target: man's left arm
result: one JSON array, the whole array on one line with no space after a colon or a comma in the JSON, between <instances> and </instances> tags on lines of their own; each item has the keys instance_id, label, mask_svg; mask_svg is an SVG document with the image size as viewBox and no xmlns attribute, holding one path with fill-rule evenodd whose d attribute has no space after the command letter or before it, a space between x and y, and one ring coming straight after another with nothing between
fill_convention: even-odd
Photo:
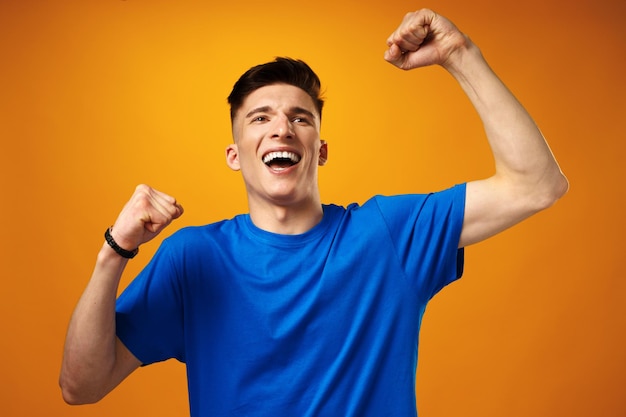
<instances>
[{"instance_id":1,"label":"man's left arm","mask_svg":"<svg viewBox=\"0 0 626 417\"><path fill-rule=\"evenodd\" d=\"M465 214L459 248L481 241L510 227L539 211L551 206L568 190L568 183L543 136L529 114L488 65L477 46L448 20L429 10L421 10L406 15L401 25L389 38L385 59L402 69L410 69L437 64L443 66L459 83L481 118L495 161L495 174L488 178L467 183L467 189Z\"/></svg>"}]
</instances>

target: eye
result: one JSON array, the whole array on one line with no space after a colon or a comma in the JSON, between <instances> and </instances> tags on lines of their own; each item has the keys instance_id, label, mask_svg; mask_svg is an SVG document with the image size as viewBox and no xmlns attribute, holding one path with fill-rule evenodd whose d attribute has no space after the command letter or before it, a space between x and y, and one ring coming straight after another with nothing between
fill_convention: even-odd
<instances>
[{"instance_id":1,"label":"eye","mask_svg":"<svg viewBox=\"0 0 626 417\"><path fill-rule=\"evenodd\" d=\"M251 119L252 124L253 123L264 122L268 120L269 119L265 116L261 115L262 116L257 116Z\"/></svg>"},{"instance_id":2,"label":"eye","mask_svg":"<svg viewBox=\"0 0 626 417\"><path fill-rule=\"evenodd\" d=\"M308 118L302 116L298 116L292 119L293 123L308 124L310 124L310 122Z\"/></svg>"}]
</instances>

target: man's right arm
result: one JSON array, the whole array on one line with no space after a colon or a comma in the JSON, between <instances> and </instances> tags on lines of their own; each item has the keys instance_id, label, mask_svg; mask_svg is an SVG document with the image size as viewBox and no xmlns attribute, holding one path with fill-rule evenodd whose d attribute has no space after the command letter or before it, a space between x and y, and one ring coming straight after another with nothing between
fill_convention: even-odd
<instances>
[{"instance_id":1,"label":"man's right arm","mask_svg":"<svg viewBox=\"0 0 626 417\"><path fill-rule=\"evenodd\" d=\"M98 255L93 274L73 313L68 329L59 381L65 401L70 404L81 404L97 402L117 386L120 382L141 365L140 361L126 348L116 336L115 317L115 306L119 282L128 260L117 253L105 242ZM153 238L175 219L183 213L182 207L171 197L142 184L137 189L118 217L111 231L111 235L120 247L128 249L136 248Z\"/></svg>"},{"instance_id":2,"label":"man's right arm","mask_svg":"<svg viewBox=\"0 0 626 417\"><path fill-rule=\"evenodd\" d=\"M140 365L140 361L134 357L116 337L115 322L115 305L118 285L124 268L128 260L118 255L105 243L101 250L92 276L74 311L68 328L60 377L60 383L64 400L70 404L81 404L97 402Z\"/></svg>"}]
</instances>

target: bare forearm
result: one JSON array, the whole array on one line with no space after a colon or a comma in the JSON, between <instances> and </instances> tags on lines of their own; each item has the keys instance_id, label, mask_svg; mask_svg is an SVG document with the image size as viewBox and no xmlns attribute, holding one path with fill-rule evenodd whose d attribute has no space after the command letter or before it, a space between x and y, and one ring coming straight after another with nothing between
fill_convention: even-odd
<instances>
[{"instance_id":1,"label":"bare forearm","mask_svg":"<svg viewBox=\"0 0 626 417\"><path fill-rule=\"evenodd\" d=\"M66 402L94 402L102 396L101 390L107 385L107 380L114 370L116 357L115 308L115 303L119 281L127 261L115 253L105 244L98 255L98 259L92 276L76 307L70 322L66 340L60 380Z\"/></svg>"},{"instance_id":2,"label":"bare forearm","mask_svg":"<svg viewBox=\"0 0 626 417\"><path fill-rule=\"evenodd\" d=\"M498 179L515 181L516 186L527 186L531 189L537 190L538 185L546 188L542 191L561 195L566 187L566 182L551 151L542 134L527 111L491 69L476 46L468 38L466 45L451 56L444 66L453 75L465 92L481 118L494 156L496 169L495 175Z\"/></svg>"}]
</instances>

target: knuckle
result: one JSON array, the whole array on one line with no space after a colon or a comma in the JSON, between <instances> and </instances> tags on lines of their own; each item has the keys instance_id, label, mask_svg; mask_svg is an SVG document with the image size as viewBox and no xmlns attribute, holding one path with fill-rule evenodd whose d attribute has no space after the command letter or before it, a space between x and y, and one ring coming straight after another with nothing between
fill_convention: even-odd
<instances>
[{"instance_id":1,"label":"knuckle","mask_svg":"<svg viewBox=\"0 0 626 417\"><path fill-rule=\"evenodd\" d=\"M135 191L138 192L149 192L150 188L150 187L145 184L140 184L136 186Z\"/></svg>"}]
</instances>

